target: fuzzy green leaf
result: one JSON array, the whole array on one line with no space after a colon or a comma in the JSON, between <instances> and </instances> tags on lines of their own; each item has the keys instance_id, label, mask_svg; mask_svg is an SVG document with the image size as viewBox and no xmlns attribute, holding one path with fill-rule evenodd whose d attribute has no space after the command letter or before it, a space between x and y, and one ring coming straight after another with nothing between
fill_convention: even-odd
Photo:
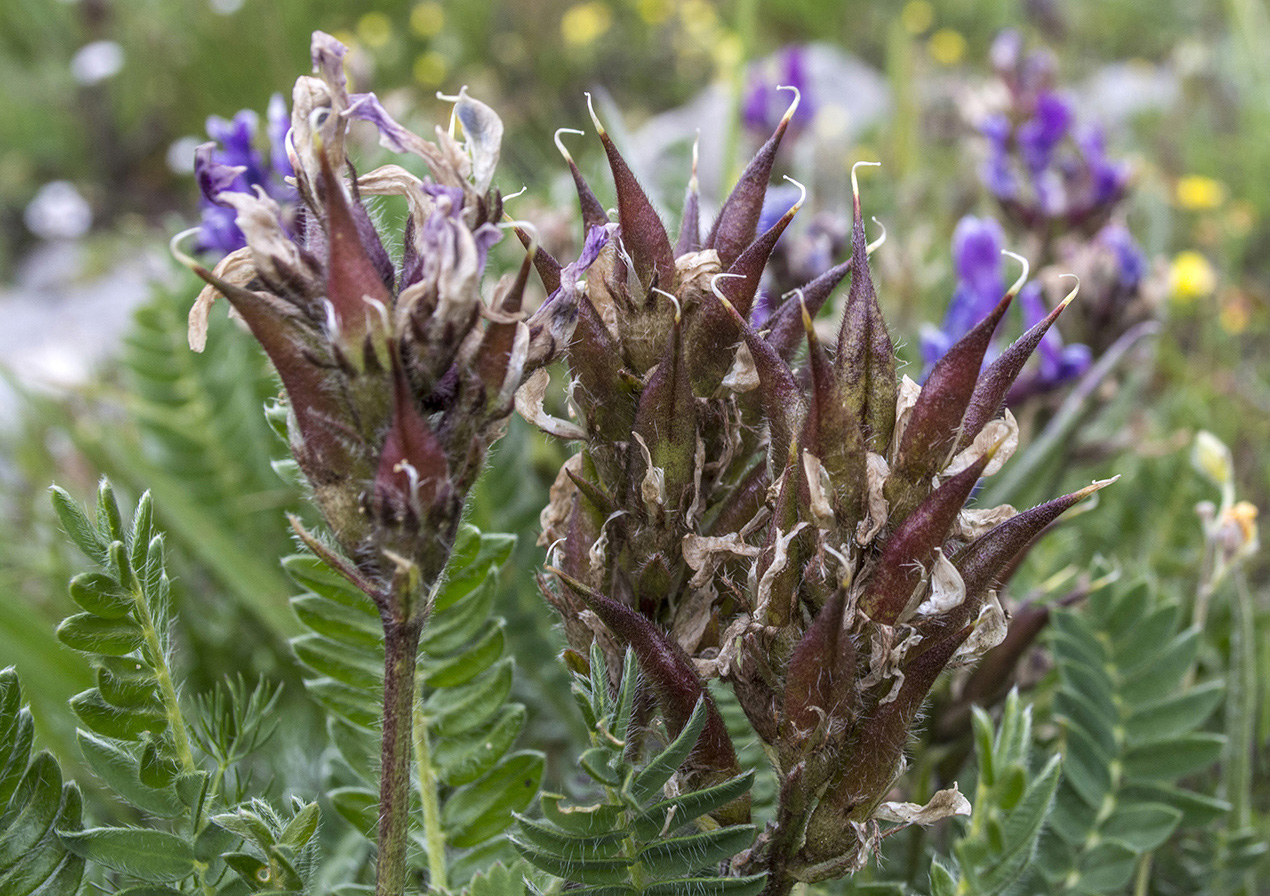
<instances>
[{"instance_id":1,"label":"fuzzy green leaf","mask_svg":"<svg viewBox=\"0 0 1270 896\"><path fill-rule=\"evenodd\" d=\"M529 805L538 791L544 767L544 757L540 753L525 751L508 755L484 778L475 784L458 792L447 801L442 810L442 822L451 843L458 848L474 846L505 829L511 823L513 813L520 812Z\"/></svg>"},{"instance_id":2,"label":"fuzzy green leaf","mask_svg":"<svg viewBox=\"0 0 1270 896\"><path fill-rule=\"evenodd\" d=\"M106 737L121 740L137 740L146 731L161 732L168 726L167 716L157 709L119 708L106 703L100 692L94 688L72 697L69 702L72 709L87 728Z\"/></svg>"},{"instance_id":3,"label":"fuzzy green leaf","mask_svg":"<svg viewBox=\"0 0 1270 896\"><path fill-rule=\"evenodd\" d=\"M170 882L179 880L194 871L195 858L191 845L184 839L163 831L131 828L98 827L74 832L59 832L63 843L74 853L106 868L124 873L139 880L153 882Z\"/></svg>"},{"instance_id":4,"label":"fuzzy green leaf","mask_svg":"<svg viewBox=\"0 0 1270 896\"><path fill-rule=\"evenodd\" d=\"M479 726L486 725L501 710L511 692L513 681L513 663L511 659L504 659L478 678L461 687L439 689L429 696L423 709L429 718L429 728L443 739L463 734Z\"/></svg>"},{"instance_id":5,"label":"fuzzy green leaf","mask_svg":"<svg viewBox=\"0 0 1270 896\"><path fill-rule=\"evenodd\" d=\"M117 619L127 615L135 606L135 601L131 592L124 590L116 580L104 574L91 572L78 575L71 579L69 585L70 596L80 607L89 613L107 619Z\"/></svg>"},{"instance_id":6,"label":"fuzzy green leaf","mask_svg":"<svg viewBox=\"0 0 1270 896\"><path fill-rule=\"evenodd\" d=\"M511 746L523 727L527 714L523 705L514 704L505 708L501 718L487 728L457 736L439 739L433 751L434 764L443 783L450 786L460 786L474 781L493 767Z\"/></svg>"},{"instance_id":7,"label":"fuzzy green leaf","mask_svg":"<svg viewBox=\"0 0 1270 896\"><path fill-rule=\"evenodd\" d=\"M184 813L184 807L173 791L166 789L157 789L147 785L140 780L137 760L133 756L113 744L81 729L77 734L80 749L87 763L112 792L132 805L152 815L162 818L173 818Z\"/></svg>"},{"instance_id":8,"label":"fuzzy green leaf","mask_svg":"<svg viewBox=\"0 0 1270 896\"><path fill-rule=\"evenodd\" d=\"M658 878L680 877L694 871L703 870L724 860L732 858L750 846L754 839L756 830L753 825L735 825L683 836L656 840L642 850L636 858L646 873Z\"/></svg>"},{"instance_id":9,"label":"fuzzy green leaf","mask_svg":"<svg viewBox=\"0 0 1270 896\"><path fill-rule=\"evenodd\" d=\"M145 643L145 633L138 623L130 617L106 619L91 613L82 613L67 618L57 627L57 636L64 644L78 651L113 656L123 656L140 648Z\"/></svg>"},{"instance_id":10,"label":"fuzzy green leaf","mask_svg":"<svg viewBox=\"0 0 1270 896\"><path fill-rule=\"evenodd\" d=\"M676 738L638 773L629 789L634 800L642 802L660 791L683 763L696 745L708 719L708 705L703 697L697 703L689 719Z\"/></svg>"}]
</instances>

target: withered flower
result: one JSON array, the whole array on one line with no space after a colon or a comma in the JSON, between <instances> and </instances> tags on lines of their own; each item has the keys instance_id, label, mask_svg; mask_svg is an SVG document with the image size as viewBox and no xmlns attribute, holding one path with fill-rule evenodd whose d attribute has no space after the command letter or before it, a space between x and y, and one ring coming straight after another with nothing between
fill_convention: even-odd
<instances>
[{"instance_id":1,"label":"withered flower","mask_svg":"<svg viewBox=\"0 0 1270 896\"><path fill-rule=\"evenodd\" d=\"M755 295L773 246L801 205L801 200L763 233L757 229L773 161L797 103L796 99L703 235L693 188L674 242L603 127L592 116L617 184L616 227L574 169L585 226L611 235L576 290L577 326L566 353L577 422L549 418L541 411L546 371L527 386L536 400L521 403L544 429L583 442L561 471L542 521L554 568L542 584L581 663L594 639L615 671L626 643L634 649L669 728L678 729L712 678L728 681L776 767L781 787L777 815L734 871L769 873L768 893L787 893L794 883L838 877L864 864L878 819L921 820L967 809L963 798L948 791L926 812L882 804L904 764L904 749L920 707L942 669L974 660L1003 638L1007 621L995 589L1000 574L1043 528L1105 481L1026 511L967 506L976 482L998 470L1017 446L1017 424L1002 406L1012 384L1066 301L983 367L991 337L1023 278L935 363L923 387L897 373L894 349L873 285L855 175L852 256L788 295L756 328ZM733 745L710 730L680 772L680 787L708 783L737 773ZM835 347L823 344L811 322L848 274L851 282ZM748 807L733 805L715 817L723 824L743 820ZM538 266L550 288L559 265L540 255Z\"/></svg>"},{"instance_id":2,"label":"withered flower","mask_svg":"<svg viewBox=\"0 0 1270 896\"><path fill-rule=\"evenodd\" d=\"M291 446L337 542L362 575L385 586L406 564L423 583L434 579L446 561L465 497L513 407L514 394L528 374L549 360L569 334L574 313L567 294L530 319L520 312L532 251L517 276L504 277L487 303L481 292L489 249L501 238L502 199L491 183L500 148L502 124L492 109L462 92L452 100L464 143L439 126L431 143L394 122L373 94L349 94L343 70L344 46L318 31L311 46L315 75L297 80L286 144L302 206L294 226L281 220L279 204L266 190L237 190L238 169L205 152L199 175L211 199L233 209L247 245L228 255L211 271L185 258L207 283L190 314L190 346L202 349L211 303L222 294L251 329L275 365L290 402ZM344 153L351 121L359 119L375 123L385 148L422 159L430 175L421 179L397 164L358 175ZM410 209L403 234L382 238L361 199L368 195L403 195ZM387 247L401 243L401 261L395 265Z\"/></svg>"},{"instance_id":3,"label":"withered flower","mask_svg":"<svg viewBox=\"0 0 1270 896\"><path fill-rule=\"evenodd\" d=\"M501 236L502 199L492 182L504 128L496 113L462 91L452 99L464 142L438 127L435 143L413 134L390 117L373 94L349 94L343 68L344 45L318 31L312 41L313 76L296 80L287 148L301 207L293 225L283 222L278 202L261 187L249 193L233 189L241 171L203 152L199 180L210 200L232 208L247 245L225 257L212 271L176 252L207 284L190 314L190 346L200 350L215 297L224 295L271 358L287 394L291 448L340 550L335 551L293 523L306 544L375 601L383 621L385 657L377 893L400 893L405 882L415 664L430 591L450 555L467 493L481 470L490 444L502 433L522 381L569 339L575 317L574 293L565 290L530 318L522 314L522 300L534 253L531 248L517 274L501 280L487 303L481 290L489 249ZM358 175L344 153L350 124L359 118L375 124L384 148L423 159L429 175L422 179L396 164ZM397 264L361 199L366 195L402 195L409 209Z\"/></svg>"}]
</instances>

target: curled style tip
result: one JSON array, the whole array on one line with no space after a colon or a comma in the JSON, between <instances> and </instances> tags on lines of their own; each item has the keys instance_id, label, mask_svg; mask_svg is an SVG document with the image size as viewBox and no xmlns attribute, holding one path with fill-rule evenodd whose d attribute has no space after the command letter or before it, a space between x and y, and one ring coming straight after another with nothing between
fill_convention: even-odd
<instances>
[{"instance_id":1,"label":"curled style tip","mask_svg":"<svg viewBox=\"0 0 1270 896\"><path fill-rule=\"evenodd\" d=\"M1030 264L1027 258L1012 251L1003 249L1001 254L1017 260L1022 264L1023 270L1019 276L1006 293L1012 297L1016 297L1027 280L1030 272Z\"/></svg>"},{"instance_id":2,"label":"curled style tip","mask_svg":"<svg viewBox=\"0 0 1270 896\"><path fill-rule=\"evenodd\" d=\"M653 286L651 291L664 296L670 300L674 308L674 323L678 326L681 322L681 306L678 298L671 293ZM727 301L720 296L721 300Z\"/></svg>"},{"instance_id":3,"label":"curled style tip","mask_svg":"<svg viewBox=\"0 0 1270 896\"><path fill-rule=\"evenodd\" d=\"M807 188L802 183L785 174L782 178L792 184L800 190L800 197L793 205L787 214L791 216L799 210L804 204L808 194Z\"/></svg>"},{"instance_id":4,"label":"curled style tip","mask_svg":"<svg viewBox=\"0 0 1270 896\"><path fill-rule=\"evenodd\" d=\"M573 161L571 155L561 140L561 135L566 133L575 135L584 136L584 131L572 128L558 128L553 135L553 141L558 150L565 159L570 162Z\"/></svg>"},{"instance_id":5,"label":"curled style tip","mask_svg":"<svg viewBox=\"0 0 1270 896\"><path fill-rule=\"evenodd\" d=\"M1080 289L1080 279L1075 273L1066 273L1059 276L1063 278L1072 278L1075 282L1074 286L1061 302L1059 307L1064 308L1074 300L1078 294ZM1108 483L1115 480L1107 480Z\"/></svg>"},{"instance_id":6,"label":"curled style tip","mask_svg":"<svg viewBox=\"0 0 1270 896\"><path fill-rule=\"evenodd\" d=\"M196 272L203 267L199 262L181 248L181 244L189 238L201 232L202 227L194 227L182 231L174 235L169 242L169 251L176 260L189 269Z\"/></svg>"},{"instance_id":7,"label":"curled style tip","mask_svg":"<svg viewBox=\"0 0 1270 896\"><path fill-rule=\"evenodd\" d=\"M775 89L792 91L794 95L787 109L782 117L781 124L787 125L794 115L801 101L801 92L796 86L790 85L778 85Z\"/></svg>"},{"instance_id":8,"label":"curled style tip","mask_svg":"<svg viewBox=\"0 0 1270 896\"><path fill-rule=\"evenodd\" d=\"M871 216L871 219L883 232L872 242L866 246L866 254L871 255L886 242L887 236L887 231L885 225L880 222L875 216Z\"/></svg>"},{"instance_id":9,"label":"curled style tip","mask_svg":"<svg viewBox=\"0 0 1270 896\"><path fill-rule=\"evenodd\" d=\"M873 161L865 161L861 160L854 163L851 168L852 194L858 206L859 199L859 191L857 169L862 166L875 167L880 167L882 163Z\"/></svg>"},{"instance_id":10,"label":"curled style tip","mask_svg":"<svg viewBox=\"0 0 1270 896\"><path fill-rule=\"evenodd\" d=\"M723 272L715 274L711 277L710 284L711 291L724 305L724 306L740 316L733 305L723 294L718 286L718 280L725 278L736 278L745 279L745 275L734 273Z\"/></svg>"},{"instance_id":11,"label":"curled style tip","mask_svg":"<svg viewBox=\"0 0 1270 896\"><path fill-rule=\"evenodd\" d=\"M603 126L600 122L594 109L592 93L588 91L583 93L585 95L589 114L597 133L601 136L605 136L607 133Z\"/></svg>"}]
</instances>

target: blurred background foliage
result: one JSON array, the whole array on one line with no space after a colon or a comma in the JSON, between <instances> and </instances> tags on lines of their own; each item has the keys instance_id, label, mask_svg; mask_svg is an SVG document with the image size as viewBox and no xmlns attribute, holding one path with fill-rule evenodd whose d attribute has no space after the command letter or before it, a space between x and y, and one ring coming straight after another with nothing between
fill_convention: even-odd
<instances>
[{"instance_id":1,"label":"blurred background foliage","mask_svg":"<svg viewBox=\"0 0 1270 896\"><path fill-rule=\"evenodd\" d=\"M999 489L1020 507L1116 473L1122 480L1035 549L1012 585L1012 596L1040 603L1141 575L1191 619L1199 592L1213 586L1196 667L1209 677L1227 677L1243 656L1254 665L1247 823L1270 835L1270 596L1263 553L1218 583L1205 578L1207 537L1195 505L1223 497L1192 465L1194 434L1207 429L1232 449L1231 486L1256 508L1270 507L1270 57L1270 14L1258 0L1120 0L1111 4L1037 0L868 2L652 0L528 0L499 4L406 0L375 3L241 0L11 0L0 6L0 314L47 299L49 331L75 319L77 331L109 357L86 378L51 390L9 357L0 357L12 394L0 432L0 665L17 665L46 743L72 769L78 761L67 697L91 685L90 671L51 634L69 608L64 582L81 568L61 538L44 490L53 479L83 498L106 473L128 500L151 488L159 526L168 531L182 670L192 694L237 671L281 681L291 693L270 772L277 793L318 790L322 718L307 700L285 640L299 631L286 603L293 590L276 561L294 548L282 512L305 513L302 489L274 462L287 454L260 411L278 388L253 341L220 313L202 356L185 348L185 316L198 285L165 261L152 263L150 293L130 296L108 320L85 319L73 296L109 287L136 257L163 258L168 236L195 219L197 194L188 166L209 116L260 110L307 68L310 30L326 29L353 48L347 68L356 90L374 90L417 131L445 121L450 106L434 96L467 87L498 110L507 127L499 178L515 215L537 221L548 246L566 256L580 235L571 185L551 137L557 127L589 128L582 92L596 92L605 121L667 210L681 203L694 127L715 150L726 182L761 138L741 123L745 92L767 70L750 67L788 46L826 41L865 67L884 88L882 113L871 120L824 125L850 135L828 155L795 152L787 168L813 187L810 207L842 211L850 162L879 157L884 167L866 178L866 207L890 232L873 262L883 306L915 378L920 324L941 319L956 282L948 242L961 215L995 211L978 175L984 151L967 107L993 79L988 53L1001 28L1014 27L1055 54L1058 83L1075 91L1079 117L1105 123L1109 152L1134 167L1125 217L1161 287L1153 313L1163 324L1071 407L1061 391L1023 422L1025 439L1051 446L1014 459L1029 475ZM530 709L526 742L548 752L547 780L565 779L584 732L577 728L551 617L536 591L538 515L565 452L516 419L476 493L469 520L486 532L514 531L519 542L498 587L518 670L516 698ZM569 137L569 148L605 203L612 201L597 140ZM1026 665L1039 707L1058 685L1043 656ZM1252 649L1237 648L1240 606L1250 612ZM377 161L371 133L354 154L363 171ZM686 128L672 109L714 110ZM1213 770L1206 782L1229 801L1228 780ZM101 818L116 810L89 795L89 815ZM68 182L75 198L48 197L54 182ZM837 97L851 115L853 82ZM709 86L714 105L694 105Z\"/></svg>"}]
</instances>

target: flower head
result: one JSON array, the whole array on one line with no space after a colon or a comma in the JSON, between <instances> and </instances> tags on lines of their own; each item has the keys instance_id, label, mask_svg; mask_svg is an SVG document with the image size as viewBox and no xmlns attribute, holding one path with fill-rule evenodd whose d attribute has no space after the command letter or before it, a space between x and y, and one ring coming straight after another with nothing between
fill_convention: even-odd
<instances>
[{"instance_id":1,"label":"flower head","mask_svg":"<svg viewBox=\"0 0 1270 896\"><path fill-rule=\"evenodd\" d=\"M555 578L544 586L574 649L584 656L595 639L616 670L624 642L634 647L670 726L690 712L712 677L727 680L782 776L782 810L796 814L799 833L757 849L751 861L811 866L860 858L860 834L893 782L918 708L943 668L978 657L1005 634L1005 615L997 596L998 576L1043 527L1103 483L1018 514L1010 507L966 508L975 484L1004 464L1017 442L1017 425L1001 403L1064 306L1052 311L984 367L992 336L1015 294L1000 291L934 365L923 387L900 375L870 270L857 191L849 258L831 266L762 312L757 289L778 240L803 205L803 193L763 230L763 209L772 162L792 115L790 108L745 171L710 228L699 228L692 189L675 244L599 120L594 120L617 186L618 225L591 223L611 234L576 289L577 326L566 350L576 422L545 420L540 411L545 372L528 407L543 428L583 443L562 469L542 518ZM679 773L708 783L737 773L731 744L711 740ZM812 320L848 275L850 283L836 345L823 345ZM989 291L1001 274L976 261L979 240L963 239L968 286ZM583 210L593 205L591 190L575 171ZM548 263L547 288L566 283Z\"/></svg>"},{"instance_id":2,"label":"flower head","mask_svg":"<svg viewBox=\"0 0 1270 896\"><path fill-rule=\"evenodd\" d=\"M249 114L213 126L222 148L204 147L198 166L200 186L209 202L230 213L244 243L210 271L185 258L208 284L190 314L191 345L201 347L212 301L221 294L234 306L273 361L289 398L291 447L337 542L364 578L385 587L400 578L428 582L440 572L449 553L467 492L481 468L489 444L501 434L518 386L536 367L548 362L569 335L575 310L566 295L528 319L520 309L533 251L515 276L504 277L487 302L481 288L491 246L500 239L501 196L491 185L501 141L502 124L491 109L463 92L452 99L465 142L438 128L435 143L417 136L392 119L373 94L348 94L342 63L345 47L319 31L311 44L314 73L295 82L286 149L300 210L290 218L271 178L282 163L276 152L269 166L251 143L256 124ZM385 148L423 160L430 174L424 179L393 163L358 176L346 158L346 134L356 118L375 123ZM374 195L403 195L409 208L400 263L395 265L361 198ZM276 141L285 130L273 103L270 131Z\"/></svg>"}]
</instances>

